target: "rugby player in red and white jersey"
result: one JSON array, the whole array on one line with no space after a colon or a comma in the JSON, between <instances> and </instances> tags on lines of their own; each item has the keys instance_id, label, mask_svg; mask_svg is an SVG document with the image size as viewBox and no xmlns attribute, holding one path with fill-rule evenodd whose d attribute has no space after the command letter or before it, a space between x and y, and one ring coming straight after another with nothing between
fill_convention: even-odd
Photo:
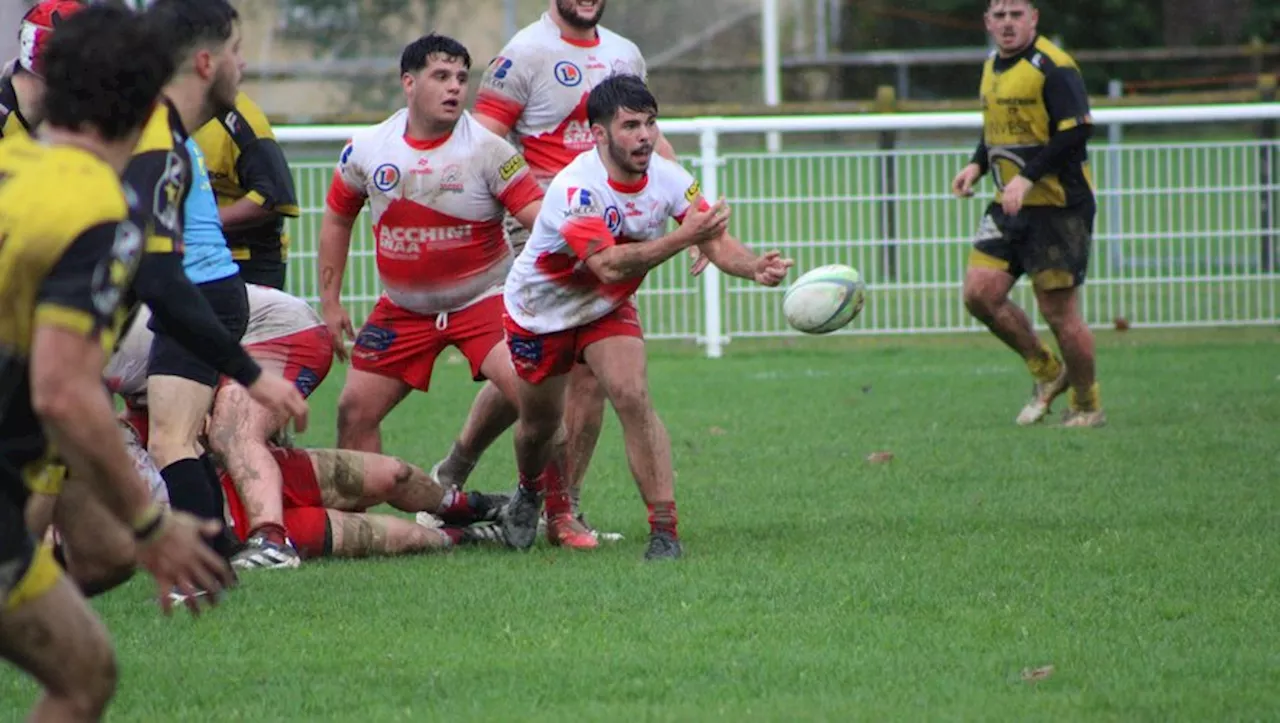
<instances>
[{"instance_id":1,"label":"rugby player in red and white jersey","mask_svg":"<svg viewBox=\"0 0 1280 723\"><path fill-rule=\"evenodd\" d=\"M599 25L607 0L550 0L548 12L515 35L490 64L482 80L474 110L476 120L497 134L513 137L543 188L580 153L594 148L595 140L589 127L586 106L588 93L598 83L613 73L629 73L645 78L647 64L635 43ZM572 373L565 419L569 441L566 475L570 489L571 507L579 526L589 530L577 509L582 480L600 434L604 412L605 394L588 367L579 364ZM477 436L488 428L468 422L447 458L434 467L442 480L461 485L480 454L497 436ZM516 254L523 248L528 233L508 220L506 228ZM674 148L659 134L653 147L660 156L675 161ZM695 259L692 273L699 274L708 262L691 249ZM548 517L553 516L552 501L548 499Z\"/></svg>"},{"instance_id":2,"label":"rugby player in red and white jersey","mask_svg":"<svg viewBox=\"0 0 1280 723\"><path fill-rule=\"evenodd\" d=\"M408 106L382 123L357 133L342 153L330 189L321 229L319 254L322 312L331 332L355 337L351 368L339 402L338 447L380 452L380 421L413 389L427 391L437 355L452 344L468 359L474 379L494 382L481 387L470 422L490 429L482 435L495 438L514 422L514 374L502 343L502 287L513 258L501 227L505 211L531 226L541 204L542 192L521 156L509 142L485 129L461 108L471 62L466 48L452 38L431 34L412 42L402 52L400 76ZM354 222L367 201L370 207L377 246L377 267L385 291L357 336L339 298Z\"/></svg>"},{"instance_id":3,"label":"rugby player in red and white jersey","mask_svg":"<svg viewBox=\"0 0 1280 723\"><path fill-rule=\"evenodd\" d=\"M670 440L649 396L643 336L632 296L649 270L694 244L723 272L769 286L781 284L793 262L772 251L759 257L727 233L728 207L721 200L711 207L702 199L697 181L678 164L653 155L658 104L639 76L615 74L591 89L586 108L597 148L581 154L552 180L529 241L514 264L504 289L506 339L519 379L515 446L521 485L503 513L504 535L511 546L528 548L536 536L542 488L555 489L558 481L537 477L554 473L565 452L561 430L569 372L577 363L585 363L600 381L620 420L629 464L648 509L651 530L646 560L680 557ZM663 234L671 217L682 224L670 234Z\"/></svg>"},{"instance_id":4,"label":"rugby player in red and white jersey","mask_svg":"<svg viewBox=\"0 0 1280 723\"><path fill-rule=\"evenodd\" d=\"M283 430L286 420L254 401L243 387L225 378L218 386L211 415L208 439L211 451L230 461L229 471L240 488L250 514L252 528L246 547L232 556L232 565L238 568L295 567L300 563L296 552L288 543L289 535L282 508L283 481L272 463L267 441ZM242 343L249 355L264 368L292 382L304 398L309 396L328 374L333 358L333 341L323 321L304 300L265 286L246 285L249 303L249 321ZM154 333L148 328L149 309L143 305L105 371L108 387L124 397L131 423L147 430L145 391L148 355Z\"/></svg>"}]
</instances>

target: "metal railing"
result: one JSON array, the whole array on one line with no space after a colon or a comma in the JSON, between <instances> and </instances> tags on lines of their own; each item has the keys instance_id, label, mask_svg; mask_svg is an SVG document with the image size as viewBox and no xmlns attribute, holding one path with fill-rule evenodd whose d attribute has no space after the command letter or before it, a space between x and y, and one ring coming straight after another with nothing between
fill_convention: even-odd
<instances>
[{"instance_id":1,"label":"metal railing","mask_svg":"<svg viewBox=\"0 0 1280 723\"><path fill-rule=\"evenodd\" d=\"M897 139L902 131L972 130L976 136L982 120L976 112L866 115L673 119L661 122L664 134L698 136L700 153L684 160L709 197L725 196L734 209L733 233L756 249L777 248L797 260L797 273L824 263L845 263L860 269L868 281L868 303L860 318L840 333L875 334L967 331L980 328L964 310L959 293L970 241L987 201L954 199L949 194L950 179L968 159L972 147L902 147ZM1099 212L1088 280L1081 304L1091 326L1109 326L1119 318L1134 326L1197 326L1273 324L1280 320L1280 263L1277 259L1277 195L1280 191L1280 148L1275 131L1280 102L1213 106L1102 109L1094 112L1095 124L1117 128L1138 124L1203 124L1257 122L1257 131L1239 140L1162 144L1127 144L1114 131L1106 143L1093 142L1090 152L1098 190ZM720 356L729 338L791 334L780 311L781 289L764 289L709 269L699 280L687 274L687 265L676 259L651 273L636 297L648 337L698 340L711 358ZM333 162L294 164L304 216L291 223L290 291L316 302L315 260L319 221ZM720 139L732 134L843 132L878 132L879 147L774 153L722 153ZM367 219L362 219L353 244L343 294L354 319L361 319L380 293ZM282 143L343 142L355 126L278 127ZM1033 295L1024 281L1013 292L1033 312Z\"/></svg>"}]
</instances>

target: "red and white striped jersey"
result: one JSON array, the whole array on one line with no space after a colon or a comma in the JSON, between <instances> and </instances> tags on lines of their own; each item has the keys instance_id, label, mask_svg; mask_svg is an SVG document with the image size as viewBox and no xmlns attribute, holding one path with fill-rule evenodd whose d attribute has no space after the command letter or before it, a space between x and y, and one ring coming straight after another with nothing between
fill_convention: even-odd
<instances>
[{"instance_id":1,"label":"red and white striped jersey","mask_svg":"<svg viewBox=\"0 0 1280 723\"><path fill-rule=\"evenodd\" d=\"M510 143L482 127L465 111L448 137L426 142L406 137L408 112L402 109L384 122L358 132L342 152L326 201L329 208L342 216L356 217L367 200L370 206L377 249L375 262L387 296L399 306L425 315L453 311L499 293L511 262L511 252L502 229L503 208L514 214L543 196L524 160Z\"/></svg>"},{"instance_id":2,"label":"red and white striped jersey","mask_svg":"<svg viewBox=\"0 0 1280 723\"><path fill-rule=\"evenodd\" d=\"M306 301L274 288L250 284L246 285L249 307L249 321L241 343L245 347L286 337L324 324L323 320ZM116 351L110 359L104 372L105 381L110 390L128 400L136 407L145 406L148 362L154 334L148 327L151 314L147 306L142 304Z\"/></svg>"},{"instance_id":3,"label":"red and white striped jersey","mask_svg":"<svg viewBox=\"0 0 1280 723\"><path fill-rule=\"evenodd\" d=\"M562 37L560 30L548 14L544 13L541 19L517 33L487 68L478 92L475 111L498 120L512 128L512 134L539 182L545 187L554 175L581 153L595 146L587 119L586 104L590 90L609 75L625 73L646 77L645 62L637 46L629 40L600 26L595 41L587 42Z\"/></svg>"},{"instance_id":4,"label":"red and white striped jersey","mask_svg":"<svg viewBox=\"0 0 1280 723\"><path fill-rule=\"evenodd\" d=\"M548 334L579 327L603 317L626 302L640 286L643 276L615 283L603 283L584 262L587 257L613 245L651 241L665 235L668 219L682 220L692 201L700 198L700 185L681 165L655 155L651 159L647 175L631 187L611 180L597 150L581 154L552 180L528 242L508 275L504 295L505 309L515 323L533 333Z\"/></svg>"}]
</instances>

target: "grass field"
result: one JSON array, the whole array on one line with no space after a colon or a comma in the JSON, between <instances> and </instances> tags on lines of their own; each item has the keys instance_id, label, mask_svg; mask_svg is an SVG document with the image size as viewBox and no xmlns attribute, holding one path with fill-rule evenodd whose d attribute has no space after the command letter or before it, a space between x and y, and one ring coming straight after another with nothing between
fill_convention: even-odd
<instances>
[{"instance_id":1,"label":"grass field","mask_svg":"<svg viewBox=\"0 0 1280 723\"><path fill-rule=\"evenodd\" d=\"M655 344L650 357L654 397L673 438L686 558L676 564L644 565L645 516L627 472L616 424L610 416L584 498L594 523L627 539L594 552L477 550L410 559L309 564L299 571L249 573L225 604L200 620L160 617L141 578L95 602L114 636L123 672L110 720L269 721L514 720L688 721L897 720L1272 720L1280 708L1280 362L1280 330L1272 329L1102 334L1099 363L1111 425L1101 430L1018 429L1011 423L1029 384L1018 362L983 336L735 342L724 360L707 361L691 345ZM443 363L430 396L413 396L385 425L387 450L428 466L444 453L474 392L461 363ZM312 447L332 444L340 370L313 397ZM510 439L507 435L472 477L477 489L500 490L512 483ZM18 720L36 692L12 670L0 677L0 720ZM867 455L892 451L892 462L870 465Z\"/></svg>"}]
</instances>

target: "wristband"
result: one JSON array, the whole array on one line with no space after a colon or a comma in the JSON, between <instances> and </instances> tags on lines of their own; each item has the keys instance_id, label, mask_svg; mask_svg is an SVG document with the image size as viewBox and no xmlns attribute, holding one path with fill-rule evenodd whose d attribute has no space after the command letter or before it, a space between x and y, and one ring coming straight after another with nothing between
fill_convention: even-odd
<instances>
[{"instance_id":1,"label":"wristband","mask_svg":"<svg viewBox=\"0 0 1280 723\"><path fill-rule=\"evenodd\" d=\"M155 538L163 526L165 519L165 510L160 504L153 504L137 518L132 525L136 542L143 544L147 544Z\"/></svg>"}]
</instances>

